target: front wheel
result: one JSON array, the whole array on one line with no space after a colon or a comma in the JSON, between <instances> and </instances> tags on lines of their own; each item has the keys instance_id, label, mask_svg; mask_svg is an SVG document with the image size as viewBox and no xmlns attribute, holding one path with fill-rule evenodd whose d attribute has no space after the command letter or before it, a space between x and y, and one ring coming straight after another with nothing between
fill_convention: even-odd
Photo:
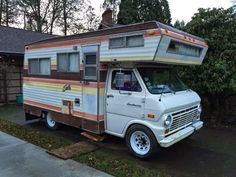
<instances>
[{"instance_id":1,"label":"front wheel","mask_svg":"<svg viewBox=\"0 0 236 177\"><path fill-rule=\"evenodd\" d=\"M140 158L147 158L151 156L157 149L157 142L155 137L151 130L144 126L140 125L134 125L128 129L126 136L126 143L130 151L136 156Z\"/></svg>"},{"instance_id":2,"label":"front wheel","mask_svg":"<svg viewBox=\"0 0 236 177\"><path fill-rule=\"evenodd\" d=\"M46 113L45 112L46 125L49 129L53 130L57 130L59 127L58 123L54 120L53 119L50 112Z\"/></svg>"}]
</instances>

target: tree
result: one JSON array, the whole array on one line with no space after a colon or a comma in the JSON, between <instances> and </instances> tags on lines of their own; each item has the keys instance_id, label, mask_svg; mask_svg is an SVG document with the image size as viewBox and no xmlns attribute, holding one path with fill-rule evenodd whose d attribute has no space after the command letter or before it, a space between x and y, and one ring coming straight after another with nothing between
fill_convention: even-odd
<instances>
[{"instance_id":1,"label":"tree","mask_svg":"<svg viewBox=\"0 0 236 177\"><path fill-rule=\"evenodd\" d=\"M95 9L90 5L89 5L86 10L84 14L83 20L84 19L83 25L84 23L83 27L84 25L83 29L85 29L82 31L86 32L89 31L93 31L97 29L100 21L99 17L95 14Z\"/></svg>"},{"instance_id":2,"label":"tree","mask_svg":"<svg viewBox=\"0 0 236 177\"><path fill-rule=\"evenodd\" d=\"M156 20L163 23L170 24L171 22L171 16L168 1L166 0L121 0L120 7L119 5L120 10L118 14L118 23L121 24L128 24L142 22Z\"/></svg>"},{"instance_id":3,"label":"tree","mask_svg":"<svg viewBox=\"0 0 236 177\"><path fill-rule=\"evenodd\" d=\"M182 21L176 20L175 25L174 23L174 27L180 29L180 30L184 30L185 26L185 23L182 19Z\"/></svg>"},{"instance_id":4,"label":"tree","mask_svg":"<svg viewBox=\"0 0 236 177\"><path fill-rule=\"evenodd\" d=\"M3 13L3 6L4 0L0 0L0 25L2 25L2 21Z\"/></svg>"},{"instance_id":5,"label":"tree","mask_svg":"<svg viewBox=\"0 0 236 177\"><path fill-rule=\"evenodd\" d=\"M50 20L50 26L49 24L50 32L48 33L52 34L53 32L54 27L55 23L59 18L61 14L61 10L62 6L61 5L61 1L59 0L52 0L52 3L51 8L49 14L50 18L49 22Z\"/></svg>"},{"instance_id":6,"label":"tree","mask_svg":"<svg viewBox=\"0 0 236 177\"><path fill-rule=\"evenodd\" d=\"M236 49L236 15L232 7L226 10L221 8L217 9L216 8L212 9L199 9L197 13L193 16L191 21L186 25L185 30L192 34L194 34L203 38L208 42L209 48L208 53L202 66L196 66L188 68L185 67L182 71L182 75L188 84L195 89L207 97L211 104L211 108L210 112L215 114L215 116L219 118L219 122L221 122L225 108L227 98L232 95L236 93Z\"/></svg>"},{"instance_id":7,"label":"tree","mask_svg":"<svg viewBox=\"0 0 236 177\"><path fill-rule=\"evenodd\" d=\"M16 18L18 14L17 5L17 1L19 0L0 0L0 25L3 25L8 26L12 24L16 23Z\"/></svg>"},{"instance_id":8,"label":"tree","mask_svg":"<svg viewBox=\"0 0 236 177\"><path fill-rule=\"evenodd\" d=\"M83 11L82 20L78 22L79 21L74 21L70 26L70 31L72 34L76 34L82 32L84 32L93 31L97 29L99 24L100 19L99 18L95 13L95 9L90 5L88 5Z\"/></svg>"},{"instance_id":9,"label":"tree","mask_svg":"<svg viewBox=\"0 0 236 177\"><path fill-rule=\"evenodd\" d=\"M47 23L48 23L47 19L49 11L50 6L52 2L52 0L23 0L19 1L19 3L20 6L24 11L29 23L30 27L34 29L34 31L43 32L47 32ZM46 27L45 29L43 28Z\"/></svg>"},{"instance_id":10,"label":"tree","mask_svg":"<svg viewBox=\"0 0 236 177\"><path fill-rule=\"evenodd\" d=\"M73 26L75 25L70 25L76 23L77 25L75 26L78 26L78 25L82 19L81 18L81 13L85 8L86 5L84 0L62 0L62 13L63 11L62 17L60 22L63 27L63 31L64 35L67 35L69 30L73 31Z\"/></svg>"}]
</instances>

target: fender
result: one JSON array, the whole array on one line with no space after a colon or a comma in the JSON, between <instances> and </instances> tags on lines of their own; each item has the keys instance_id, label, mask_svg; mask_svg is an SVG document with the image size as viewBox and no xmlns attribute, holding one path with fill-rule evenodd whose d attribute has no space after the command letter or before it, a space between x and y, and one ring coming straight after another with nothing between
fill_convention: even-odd
<instances>
[{"instance_id":1,"label":"fender","mask_svg":"<svg viewBox=\"0 0 236 177\"><path fill-rule=\"evenodd\" d=\"M158 125L156 122L152 122L144 120L134 120L136 119L129 121L124 128L122 132L122 134L119 134L112 132L106 130L105 132L109 134L110 134L123 138L125 138L126 133L129 127L135 124L143 125L144 126L148 128L152 131L156 138L158 142L162 139L163 139L163 137L159 135L163 134L164 128L159 126Z\"/></svg>"}]
</instances>

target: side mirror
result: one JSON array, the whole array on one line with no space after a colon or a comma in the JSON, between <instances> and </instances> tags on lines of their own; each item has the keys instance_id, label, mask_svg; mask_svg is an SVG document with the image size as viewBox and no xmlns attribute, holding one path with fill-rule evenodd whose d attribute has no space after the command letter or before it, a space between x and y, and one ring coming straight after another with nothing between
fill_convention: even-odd
<instances>
[{"instance_id":1,"label":"side mirror","mask_svg":"<svg viewBox=\"0 0 236 177\"><path fill-rule=\"evenodd\" d=\"M123 88L124 86L124 78L125 74L121 72L117 72L119 73L116 73L115 79L116 77L115 81L116 79L116 87L119 88Z\"/></svg>"}]
</instances>

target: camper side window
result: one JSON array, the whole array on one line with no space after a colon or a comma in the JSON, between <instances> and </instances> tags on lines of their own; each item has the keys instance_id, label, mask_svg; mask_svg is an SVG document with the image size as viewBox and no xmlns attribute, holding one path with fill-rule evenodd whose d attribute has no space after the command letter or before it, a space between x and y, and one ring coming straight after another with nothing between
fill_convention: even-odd
<instances>
[{"instance_id":1,"label":"camper side window","mask_svg":"<svg viewBox=\"0 0 236 177\"><path fill-rule=\"evenodd\" d=\"M92 80L96 80L97 78L97 57L96 53L85 53L84 56L84 79Z\"/></svg>"},{"instance_id":2,"label":"camper side window","mask_svg":"<svg viewBox=\"0 0 236 177\"><path fill-rule=\"evenodd\" d=\"M50 69L51 71L50 64L50 59L48 58L39 58L35 59L30 59L28 60L29 66L29 74L36 75L50 75Z\"/></svg>"},{"instance_id":3,"label":"camper side window","mask_svg":"<svg viewBox=\"0 0 236 177\"><path fill-rule=\"evenodd\" d=\"M200 57L202 50L202 48L195 46L193 46L186 44L175 41L171 40L173 41L170 41L169 48L168 46L167 52L170 53L181 55L183 55L195 57Z\"/></svg>"},{"instance_id":4,"label":"camper side window","mask_svg":"<svg viewBox=\"0 0 236 177\"><path fill-rule=\"evenodd\" d=\"M80 64L79 59L79 53L60 53L58 54L57 55L57 71L62 72L79 72L79 66Z\"/></svg>"},{"instance_id":5,"label":"camper side window","mask_svg":"<svg viewBox=\"0 0 236 177\"><path fill-rule=\"evenodd\" d=\"M143 35L132 35L134 36L129 36L121 37L111 38L109 41L109 48L112 49L121 48L136 47L140 47L144 46L144 39Z\"/></svg>"}]
</instances>

